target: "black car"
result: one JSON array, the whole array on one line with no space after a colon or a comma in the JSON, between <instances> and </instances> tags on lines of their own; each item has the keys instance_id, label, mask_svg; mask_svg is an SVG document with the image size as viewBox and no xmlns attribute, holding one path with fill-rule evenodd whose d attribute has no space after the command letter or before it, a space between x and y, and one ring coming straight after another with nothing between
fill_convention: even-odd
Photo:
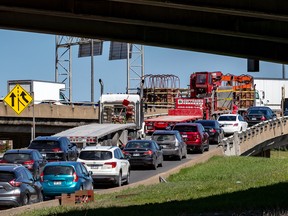
<instances>
[{"instance_id":1,"label":"black car","mask_svg":"<svg viewBox=\"0 0 288 216\"><path fill-rule=\"evenodd\" d=\"M153 169L157 169L158 166L162 167L163 163L163 152L162 150L155 141L151 140L129 140L122 151L125 156L128 156L129 160L131 166L149 166L153 168Z\"/></svg>"},{"instance_id":2,"label":"black car","mask_svg":"<svg viewBox=\"0 0 288 216\"><path fill-rule=\"evenodd\" d=\"M42 186L39 180L33 178L32 174L28 169L23 166L19 164L0 164L0 206L8 206L15 207L29 204L43 201L43 191Z\"/></svg>"},{"instance_id":3,"label":"black car","mask_svg":"<svg viewBox=\"0 0 288 216\"><path fill-rule=\"evenodd\" d=\"M217 120L196 120L195 123L199 123L202 124L206 131L209 135L209 143L214 143L219 144L224 137L224 132L221 126Z\"/></svg>"},{"instance_id":4,"label":"black car","mask_svg":"<svg viewBox=\"0 0 288 216\"><path fill-rule=\"evenodd\" d=\"M168 157L175 157L179 160L180 160L187 157L187 146L182 137L179 131L175 130L157 130L151 135L151 140L154 140L162 148L163 154L164 159Z\"/></svg>"},{"instance_id":5,"label":"black car","mask_svg":"<svg viewBox=\"0 0 288 216\"><path fill-rule=\"evenodd\" d=\"M39 151L48 161L77 161L78 151L74 143L71 143L69 139L67 137L57 136L40 136L33 140L28 147L28 149L35 149Z\"/></svg>"},{"instance_id":6,"label":"black car","mask_svg":"<svg viewBox=\"0 0 288 216\"><path fill-rule=\"evenodd\" d=\"M244 117L245 120L248 124L248 126L251 126L267 120L274 119L278 118L277 117L277 116L270 107L262 106L252 106L254 107L250 107L247 111L247 113Z\"/></svg>"},{"instance_id":7,"label":"black car","mask_svg":"<svg viewBox=\"0 0 288 216\"><path fill-rule=\"evenodd\" d=\"M44 166L46 165L47 161L39 152L38 150L32 149L14 149L10 150L7 150L4 154L2 160L0 160L0 163L6 163L21 164L27 168L32 174L35 178L39 178L40 175L43 170Z\"/></svg>"}]
</instances>

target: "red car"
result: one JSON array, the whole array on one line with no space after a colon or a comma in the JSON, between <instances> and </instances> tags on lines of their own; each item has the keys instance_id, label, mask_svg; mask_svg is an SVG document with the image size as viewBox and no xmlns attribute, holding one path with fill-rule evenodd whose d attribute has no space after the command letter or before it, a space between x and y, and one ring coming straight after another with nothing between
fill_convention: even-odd
<instances>
[{"instance_id":1,"label":"red car","mask_svg":"<svg viewBox=\"0 0 288 216\"><path fill-rule=\"evenodd\" d=\"M180 133L187 146L187 151L196 151L202 153L206 150L207 151L209 151L209 134L206 132L204 127L199 123L178 123L174 126L173 130L178 130Z\"/></svg>"}]
</instances>

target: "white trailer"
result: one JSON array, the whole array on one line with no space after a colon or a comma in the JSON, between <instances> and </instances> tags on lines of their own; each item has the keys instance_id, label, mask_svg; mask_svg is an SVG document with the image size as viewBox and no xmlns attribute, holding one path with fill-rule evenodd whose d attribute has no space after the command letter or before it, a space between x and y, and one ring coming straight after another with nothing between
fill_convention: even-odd
<instances>
[{"instance_id":1,"label":"white trailer","mask_svg":"<svg viewBox=\"0 0 288 216\"><path fill-rule=\"evenodd\" d=\"M62 91L65 91L65 84L63 83L35 80L8 80L7 83L7 89L8 93L18 84L30 94L34 99L34 104L38 104L42 102L58 102L65 101L65 99L64 95Z\"/></svg>"},{"instance_id":2,"label":"white trailer","mask_svg":"<svg viewBox=\"0 0 288 216\"><path fill-rule=\"evenodd\" d=\"M277 111L281 111L282 91L283 86L285 90L284 94L286 99L288 96L288 79L266 78L254 78L254 83L256 91L256 106L267 106L271 108L272 110Z\"/></svg>"}]
</instances>

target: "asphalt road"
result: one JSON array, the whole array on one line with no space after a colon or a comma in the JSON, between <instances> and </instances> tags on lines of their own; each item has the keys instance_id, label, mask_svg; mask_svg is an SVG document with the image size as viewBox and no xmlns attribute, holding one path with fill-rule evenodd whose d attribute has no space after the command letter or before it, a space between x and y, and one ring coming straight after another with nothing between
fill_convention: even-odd
<instances>
[{"instance_id":1,"label":"asphalt road","mask_svg":"<svg viewBox=\"0 0 288 216\"><path fill-rule=\"evenodd\" d=\"M131 171L130 178L130 182L131 184L134 183L147 179L154 176L155 175L165 172L186 162L202 156L202 154L198 153L189 153L186 159L183 159L180 161L175 160L171 159L163 161L163 165L162 167L158 167L157 170L153 170L148 168L143 167L142 169L141 167L133 168ZM114 186L108 185L95 185L95 191L104 190L112 187ZM217 147L217 145L210 145L210 150L213 149Z\"/></svg>"}]
</instances>

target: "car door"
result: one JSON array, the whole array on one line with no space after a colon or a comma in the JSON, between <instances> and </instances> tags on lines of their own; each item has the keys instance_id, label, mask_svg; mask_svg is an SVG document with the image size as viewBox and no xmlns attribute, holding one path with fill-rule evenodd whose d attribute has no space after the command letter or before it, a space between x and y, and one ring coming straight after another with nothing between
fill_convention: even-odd
<instances>
[{"instance_id":1,"label":"car door","mask_svg":"<svg viewBox=\"0 0 288 216\"><path fill-rule=\"evenodd\" d=\"M83 178L83 185L85 190L89 190L93 189L93 181L90 174L89 173L86 168L82 163L79 163L78 165L80 173L81 173L81 178Z\"/></svg>"},{"instance_id":2,"label":"car door","mask_svg":"<svg viewBox=\"0 0 288 216\"><path fill-rule=\"evenodd\" d=\"M26 190L30 191L29 192L29 196L30 202L34 203L38 201L38 197L39 195L38 193L39 189L37 188L35 183L37 182L33 177L30 171L23 167L23 169L21 169L19 173L21 176L22 180L22 184L25 184Z\"/></svg>"},{"instance_id":3,"label":"car door","mask_svg":"<svg viewBox=\"0 0 288 216\"><path fill-rule=\"evenodd\" d=\"M115 157L121 164L122 171L122 175L126 177L128 174L129 170L129 166L130 166L129 162L124 156L121 150L117 148L114 153Z\"/></svg>"},{"instance_id":4,"label":"car door","mask_svg":"<svg viewBox=\"0 0 288 216\"><path fill-rule=\"evenodd\" d=\"M247 129L248 125L248 124L241 115L238 115L238 118L240 125L241 123L242 131L245 131Z\"/></svg>"},{"instance_id":5,"label":"car door","mask_svg":"<svg viewBox=\"0 0 288 216\"><path fill-rule=\"evenodd\" d=\"M33 154L33 159L34 157L37 162L37 165L40 172L40 173L42 172L44 167L47 162L38 151L34 151Z\"/></svg>"},{"instance_id":6,"label":"car door","mask_svg":"<svg viewBox=\"0 0 288 216\"><path fill-rule=\"evenodd\" d=\"M181 152L185 152L186 150L186 144L183 139L180 133L178 133L180 132L176 133L176 139L178 140L179 144L181 147Z\"/></svg>"},{"instance_id":7,"label":"car door","mask_svg":"<svg viewBox=\"0 0 288 216\"><path fill-rule=\"evenodd\" d=\"M161 163L162 152L160 148L157 143L153 141L151 144L152 146L153 151L155 151L157 159L157 164Z\"/></svg>"}]
</instances>

